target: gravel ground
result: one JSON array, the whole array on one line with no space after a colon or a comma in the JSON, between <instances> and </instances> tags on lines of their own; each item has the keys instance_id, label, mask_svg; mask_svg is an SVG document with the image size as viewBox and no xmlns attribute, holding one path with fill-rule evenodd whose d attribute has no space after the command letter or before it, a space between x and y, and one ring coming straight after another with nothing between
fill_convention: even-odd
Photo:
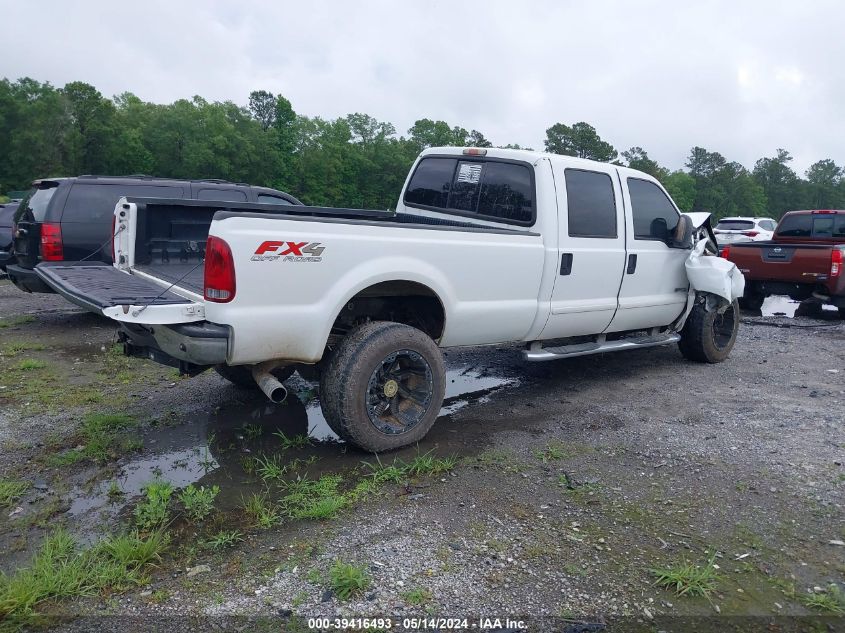
<instances>
[{"instance_id":1,"label":"gravel ground","mask_svg":"<svg viewBox=\"0 0 845 633\"><path fill-rule=\"evenodd\" d=\"M470 376L454 412L441 418L422 446L397 453L402 460L424 451L460 458L452 471L392 484L327 521L289 521L265 531L246 527L236 519L236 497L257 488L227 456L215 453L219 468L198 480L221 485L221 510L215 526L232 525L243 531L243 542L219 554L190 546L204 535L177 529L174 546L147 586L119 595L49 604L51 615L98 616L61 624L67 630L149 630L152 626L260 628L258 620L229 620L232 616L263 617L267 629L307 630L307 618L357 616L552 617L565 624L621 615L650 628L652 618L711 617L727 629L732 616L757 616L746 623L814 613L801 598L845 581L845 525L842 508L845 485L845 325L825 313L813 318L746 317L730 359L712 367L684 361L674 346L537 364L523 363L516 347L449 351L446 363L460 376ZM14 395L20 377L4 378L0 392L0 467L6 475L45 481L50 489L25 498L26 513L77 489L60 482L87 482L87 490L140 460L166 454L184 436L219 439L229 425L280 420L259 400L210 373L188 380L177 380L171 370L143 361L106 359L114 334L106 321L80 312L56 297L22 294L0 281L0 320L32 314L34 321L0 330L1 341L43 341L48 348L25 353L51 362L53 380L100 389L101 398L69 407L27 403ZM115 404L145 421L143 452L105 465L44 468L43 453L60 449L84 415ZM719 567L716 589L708 598L681 597L655 586L651 568L711 560ZM9 545L2 567L8 574L25 562L45 531L37 525L23 528L4 515L0 522L0 541ZM330 442L302 450L302 457L314 455L316 474L348 473L368 456ZM339 560L365 569L369 586L347 601L329 589L329 570ZM285 411L284 424L319 425L316 405L304 383L298 385L302 407ZM76 525L59 507L51 520ZM501 377L495 388L482 387L489 376ZM111 514L115 525L127 519L124 511ZM125 385L110 378L131 371ZM6 373L15 359L0 357Z\"/></svg>"}]
</instances>

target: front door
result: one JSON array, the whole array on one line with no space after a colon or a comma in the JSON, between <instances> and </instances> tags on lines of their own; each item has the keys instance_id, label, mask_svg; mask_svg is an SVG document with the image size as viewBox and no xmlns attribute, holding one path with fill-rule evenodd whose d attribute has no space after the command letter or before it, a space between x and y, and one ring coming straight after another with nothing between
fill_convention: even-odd
<instances>
[{"instance_id":1,"label":"front door","mask_svg":"<svg viewBox=\"0 0 845 633\"><path fill-rule=\"evenodd\" d=\"M625 259L625 247L624 208L616 168L612 166L594 165L588 169L568 168L556 163L553 171L558 201L558 259L557 273L551 300L551 313L540 337L544 340L600 333L610 324L617 309L617 295L622 278Z\"/></svg>"},{"instance_id":2,"label":"front door","mask_svg":"<svg viewBox=\"0 0 845 633\"><path fill-rule=\"evenodd\" d=\"M623 190L626 208L630 210L626 219L628 235L626 267L619 295L618 310L608 330L612 332L641 329L668 325L680 316L686 306L689 285L684 264L690 253L689 249L669 247L670 238L677 227L680 214L668 196L658 184L649 180L627 176Z\"/></svg>"}]
</instances>

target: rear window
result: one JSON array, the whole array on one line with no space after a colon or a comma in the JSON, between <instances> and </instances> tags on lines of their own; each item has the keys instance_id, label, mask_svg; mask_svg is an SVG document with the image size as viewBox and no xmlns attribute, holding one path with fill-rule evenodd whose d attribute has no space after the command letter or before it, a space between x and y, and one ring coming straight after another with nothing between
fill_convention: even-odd
<instances>
[{"instance_id":1,"label":"rear window","mask_svg":"<svg viewBox=\"0 0 845 633\"><path fill-rule=\"evenodd\" d=\"M782 219L776 234L781 237L791 237L814 238L822 239L836 237L845 237L845 214L798 214L797 215L787 216Z\"/></svg>"},{"instance_id":2,"label":"rear window","mask_svg":"<svg viewBox=\"0 0 845 633\"><path fill-rule=\"evenodd\" d=\"M62 222L80 222L93 223L110 222L117 202L122 196L136 197L185 198L185 193L182 187L170 186L77 183L73 184L66 203L62 217Z\"/></svg>"},{"instance_id":3,"label":"rear window","mask_svg":"<svg viewBox=\"0 0 845 633\"><path fill-rule=\"evenodd\" d=\"M50 201L57 190L58 187L56 183L48 186L43 186L33 189L28 196L24 198L19 207L15 216L17 218L37 222L42 222L46 219L47 209Z\"/></svg>"},{"instance_id":4,"label":"rear window","mask_svg":"<svg viewBox=\"0 0 845 633\"><path fill-rule=\"evenodd\" d=\"M744 231L753 229L755 226L753 221L735 220L720 220L716 227L716 230L735 230Z\"/></svg>"},{"instance_id":5,"label":"rear window","mask_svg":"<svg viewBox=\"0 0 845 633\"><path fill-rule=\"evenodd\" d=\"M243 202L247 200L245 192L235 189L227 189L203 188L198 191L197 195L197 199L202 200L226 201L239 202Z\"/></svg>"},{"instance_id":6,"label":"rear window","mask_svg":"<svg viewBox=\"0 0 845 633\"><path fill-rule=\"evenodd\" d=\"M534 218L534 187L530 167L521 164L497 161L462 160L455 158L430 157L420 161L406 190L404 200L407 205L421 207L519 224L530 224Z\"/></svg>"},{"instance_id":7,"label":"rear window","mask_svg":"<svg viewBox=\"0 0 845 633\"><path fill-rule=\"evenodd\" d=\"M265 203L287 205L291 205L290 201L282 197L265 194L258 194L257 201L260 203Z\"/></svg>"}]
</instances>

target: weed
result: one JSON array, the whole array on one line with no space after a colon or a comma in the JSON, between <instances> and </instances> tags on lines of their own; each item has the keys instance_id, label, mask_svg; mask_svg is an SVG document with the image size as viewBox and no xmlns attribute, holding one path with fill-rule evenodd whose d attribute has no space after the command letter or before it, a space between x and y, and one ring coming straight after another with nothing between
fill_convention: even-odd
<instances>
[{"instance_id":1,"label":"weed","mask_svg":"<svg viewBox=\"0 0 845 633\"><path fill-rule=\"evenodd\" d=\"M319 585L323 584L323 577L321 571L316 567L309 570L306 575L306 580L310 583L315 585Z\"/></svg>"},{"instance_id":2,"label":"weed","mask_svg":"<svg viewBox=\"0 0 845 633\"><path fill-rule=\"evenodd\" d=\"M677 595L700 596L709 596L715 588L718 578L713 566L714 558L713 556L703 565L697 565L686 561L663 568L654 568L649 571L656 577L655 585L669 589L674 589Z\"/></svg>"},{"instance_id":3,"label":"weed","mask_svg":"<svg viewBox=\"0 0 845 633\"><path fill-rule=\"evenodd\" d=\"M23 481L2 479L0 482L0 507L6 508L10 506L27 492L30 486L28 482Z\"/></svg>"},{"instance_id":4,"label":"weed","mask_svg":"<svg viewBox=\"0 0 845 633\"><path fill-rule=\"evenodd\" d=\"M41 351L47 348L44 344L19 341L16 341L8 344L1 349L0 348L0 353L6 356L13 357L25 351Z\"/></svg>"},{"instance_id":5,"label":"weed","mask_svg":"<svg viewBox=\"0 0 845 633\"><path fill-rule=\"evenodd\" d=\"M173 492L173 486L167 481L157 479L150 482L142 489L146 498L135 509L136 525L143 529L150 529L162 526L168 520L168 505Z\"/></svg>"},{"instance_id":6,"label":"weed","mask_svg":"<svg viewBox=\"0 0 845 633\"><path fill-rule=\"evenodd\" d=\"M235 543L243 541L243 536L238 530L227 531L223 530L212 536L209 540L205 542L205 547L210 549L217 550L233 546Z\"/></svg>"},{"instance_id":7,"label":"weed","mask_svg":"<svg viewBox=\"0 0 845 633\"><path fill-rule=\"evenodd\" d=\"M75 540L64 530L57 530L47 537L34 557L30 567L19 569L11 577L0 573L0 618L30 616L37 605L45 600L82 596L90 596L107 589L122 590L142 582L145 567L158 560L168 541L165 535L154 533L143 539L135 535L109 538L84 551L77 551Z\"/></svg>"},{"instance_id":8,"label":"weed","mask_svg":"<svg viewBox=\"0 0 845 633\"><path fill-rule=\"evenodd\" d=\"M276 455L260 457L255 459L256 473L265 481L272 480L277 480L282 478L288 469L287 465L282 463L280 456Z\"/></svg>"},{"instance_id":9,"label":"weed","mask_svg":"<svg viewBox=\"0 0 845 633\"><path fill-rule=\"evenodd\" d=\"M255 475L257 468L257 460L254 456L245 455L240 457L240 462L241 466L245 473L249 475Z\"/></svg>"},{"instance_id":10,"label":"weed","mask_svg":"<svg viewBox=\"0 0 845 633\"><path fill-rule=\"evenodd\" d=\"M107 491L107 495L110 501L115 502L121 499L125 494L116 481L112 481Z\"/></svg>"},{"instance_id":11,"label":"weed","mask_svg":"<svg viewBox=\"0 0 845 633\"><path fill-rule=\"evenodd\" d=\"M43 369L48 366L45 361L33 359L24 359L17 364L16 369L20 371L29 371Z\"/></svg>"},{"instance_id":12,"label":"weed","mask_svg":"<svg viewBox=\"0 0 845 633\"><path fill-rule=\"evenodd\" d=\"M243 508L247 515L251 517L257 527L268 528L279 522L281 517L277 508L269 502L266 495L255 493L243 502Z\"/></svg>"},{"instance_id":13,"label":"weed","mask_svg":"<svg viewBox=\"0 0 845 633\"><path fill-rule=\"evenodd\" d=\"M84 460L86 457L82 450L74 449L70 449L62 453L52 454L47 457L47 464L50 466L56 467L72 465Z\"/></svg>"},{"instance_id":14,"label":"weed","mask_svg":"<svg viewBox=\"0 0 845 633\"><path fill-rule=\"evenodd\" d=\"M115 458L120 454L139 450L144 445L139 438L126 435L126 431L137 426L137 422L130 416L126 414L93 414L86 415L80 428L84 443L84 447L81 452L85 458L100 462ZM56 457L57 462L73 463L77 456L68 456L66 452L64 458Z\"/></svg>"},{"instance_id":15,"label":"weed","mask_svg":"<svg viewBox=\"0 0 845 633\"><path fill-rule=\"evenodd\" d=\"M214 501L220 490L219 486L215 485L209 488L204 486L196 487L191 484L186 487L178 496L191 520L195 522L200 522L206 518L212 511Z\"/></svg>"},{"instance_id":16,"label":"weed","mask_svg":"<svg viewBox=\"0 0 845 633\"><path fill-rule=\"evenodd\" d=\"M286 494L282 501L282 505L285 511L292 519L327 519L332 517L341 509L349 503L349 499L342 493L338 489L343 480L340 475L325 475L316 480L309 480L305 478L286 484Z\"/></svg>"},{"instance_id":17,"label":"weed","mask_svg":"<svg viewBox=\"0 0 845 633\"><path fill-rule=\"evenodd\" d=\"M246 424L241 428L247 440L253 440L259 438L263 433L263 429L260 425L254 424Z\"/></svg>"},{"instance_id":18,"label":"weed","mask_svg":"<svg viewBox=\"0 0 845 633\"><path fill-rule=\"evenodd\" d=\"M800 599L803 604L809 607L828 612L837 615L845 615L845 593L835 584L831 583L824 593L814 593L802 595Z\"/></svg>"},{"instance_id":19,"label":"weed","mask_svg":"<svg viewBox=\"0 0 845 633\"><path fill-rule=\"evenodd\" d=\"M30 323L35 321L35 317L28 315L19 315L21 316L12 317L0 320L0 329L4 329L6 328L13 327Z\"/></svg>"},{"instance_id":20,"label":"weed","mask_svg":"<svg viewBox=\"0 0 845 633\"><path fill-rule=\"evenodd\" d=\"M432 598L432 594L429 590L422 588L416 588L401 594L401 597L409 604L418 606L430 602Z\"/></svg>"},{"instance_id":21,"label":"weed","mask_svg":"<svg viewBox=\"0 0 845 633\"><path fill-rule=\"evenodd\" d=\"M458 462L457 458L453 456L442 458L437 458L432 455L432 451L429 451L424 454L418 455L408 464L404 467L407 473L414 476L427 475L437 476L454 469Z\"/></svg>"},{"instance_id":22,"label":"weed","mask_svg":"<svg viewBox=\"0 0 845 633\"><path fill-rule=\"evenodd\" d=\"M350 564L344 563L338 560L334 564L329 571L329 584L335 595L342 600L346 600L352 596L365 590L370 585L370 580L363 566L358 566Z\"/></svg>"},{"instance_id":23,"label":"weed","mask_svg":"<svg viewBox=\"0 0 845 633\"><path fill-rule=\"evenodd\" d=\"M304 448L310 445L310 439L308 435L304 434L299 434L289 437L283 432L281 430L273 433L273 435L279 438L281 443L281 446L283 450Z\"/></svg>"},{"instance_id":24,"label":"weed","mask_svg":"<svg viewBox=\"0 0 845 633\"><path fill-rule=\"evenodd\" d=\"M534 453L535 457L545 463L562 459L566 456L566 452L562 446L558 444L549 444L542 450L535 450Z\"/></svg>"}]
</instances>

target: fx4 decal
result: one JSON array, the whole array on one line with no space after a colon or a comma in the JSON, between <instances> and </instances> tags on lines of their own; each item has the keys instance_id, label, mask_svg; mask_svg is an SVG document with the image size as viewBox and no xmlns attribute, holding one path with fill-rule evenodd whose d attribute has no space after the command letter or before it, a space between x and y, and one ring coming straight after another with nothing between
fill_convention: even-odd
<instances>
[{"instance_id":1,"label":"fx4 decal","mask_svg":"<svg viewBox=\"0 0 845 633\"><path fill-rule=\"evenodd\" d=\"M259 245L250 261L274 261L279 260L283 262L320 262L325 248L320 242L266 241Z\"/></svg>"}]
</instances>

